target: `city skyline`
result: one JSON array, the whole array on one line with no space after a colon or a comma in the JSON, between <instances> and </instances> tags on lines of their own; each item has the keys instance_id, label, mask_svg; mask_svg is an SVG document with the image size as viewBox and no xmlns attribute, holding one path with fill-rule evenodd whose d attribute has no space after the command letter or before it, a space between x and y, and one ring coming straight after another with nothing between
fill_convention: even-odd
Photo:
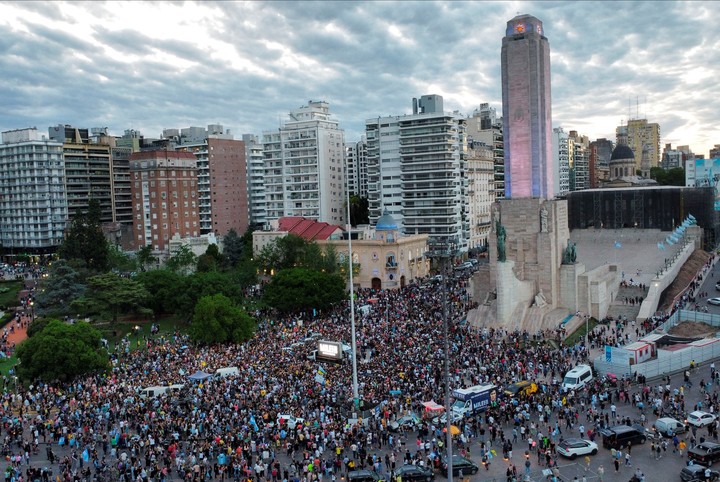
<instances>
[{"instance_id":1,"label":"city skyline","mask_svg":"<svg viewBox=\"0 0 720 482\"><path fill-rule=\"evenodd\" d=\"M139 129L146 137L158 137L164 128L220 123L236 136L276 129L287 120L288 113L310 99L327 101L350 142L359 139L366 119L410 112L407 95L442 94L446 108L468 115L484 101L501 111L500 52L506 21L522 13L542 19L551 50L553 126L576 130L593 138L615 139L615 128L631 118L645 118L661 126L661 144L689 145L695 153L707 155L710 148L720 142L720 129L713 116L720 106L711 77L720 57L720 42L715 37L711 2L663 2L661 9L653 2L585 2L569 8L567 2L398 3L394 2L214 3L0 3L0 66L4 87L0 131L35 126L41 131L60 122L83 127L107 127L118 136L125 129Z\"/></svg>"}]
</instances>

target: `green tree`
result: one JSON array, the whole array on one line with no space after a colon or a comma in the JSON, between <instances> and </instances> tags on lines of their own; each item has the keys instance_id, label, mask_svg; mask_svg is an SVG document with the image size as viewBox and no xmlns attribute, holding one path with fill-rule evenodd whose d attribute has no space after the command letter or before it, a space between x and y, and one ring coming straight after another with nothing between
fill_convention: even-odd
<instances>
[{"instance_id":1,"label":"green tree","mask_svg":"<svg viewBox=\"0 0 720 482\"><path fill-rule=\"evenodd\" d=\"M138 266L140 271L143 272L147 271L150 267L155 265L157 262L157 258L153 254L152 247L151 245L147 245L140 248L137 252L136 257Z\"/></svg>"},{"instance_id":2,"label":"green tree","mask_svg":"<svg viewBox=\"0 0 720 482\"><path fill-rule=\"evenodd\" d=\"M149 296L146 306L152 310L156 318L161 315L175 312L178 302L180 288L183 286L183 278L175 272L165 269L159 269L140 273L133 279L141 284L149 294Z\"/></svg>"},{"instance_id":3,"label":"green tree","mask_svg":"<svg viewBox=\"0 0 720 482\"><path fill-rule=\"evenodd\" d=\"M118 247L114 245L109 245L108 250L108 258L109 268L115 271L120 272L127 273L135 271L137 267L136 259L131 258Z\"/></svg>"},{"instance_id":4,"label":"green tree","mask_svg":"<svg viewBox=\"0 0 720 482\"><path fill-rule=\"evenodd\" d=\"M59 321L52 318L43 317L41 318L37 318L31 322L28 326L27 331L27 336L31 337L40 332L52 321Z\"/></svg>"},{"instance_id":5,"label":"green tree","mask_svg":"<svg viewBox=\"0 0 720 482\"><path fill-rule=\"evenodd\" d=\"M226 342L241 343L248 340L253 336L256 326L254 319L252 318L228 298L220 293L212 296L205 296L199 299L195 308L191 326L189 332L191 339L197 343L204 344L222 343Z\"/></svg>"},{"instance_id":6,"label":"green tree","mask_svg":"<svg viewBox=\"0 0 720 482\"><path fill-rule=\"evenodd\" d=\"M108 243L102 231L100 223L100 206L98 200L90 199L88 210L84 213L78 210L72 221L70 228L66 232L66 236L59 250L59 257L66 260L76 259L81 260L85 267L93 271L100 272L106 271L109 266L109 250Z\"/></svg>"},{"instance_id":7,"label":"green tree","mask_svg":"<svg viewBox=\"0 0 720 482\"><path fill-rule=\"evenodd\" d=\"M204 254L198 257L196 271L205 272L214 271L224 264L223 255L219 251L217 244L210 244Z\"/></svg>"},{"instance_id":8,"label":"green tree","mask_svg":"<svg viewBox=\"0 0 720 482\"><path fill-rule=\"evenodd\" d=\"M304 268L294 268L281 271L274 276L264 290L264 301L270 306L284 312L312 309L324 309L344 299L346 295L345 288L345 280L338 274L331 274Z\"/></svg>"},{"instance_id":9,"label":"green tree","mask_svg":"<svg viewBox=\"0 0 720 482\"><path fill-rule=\"evenodd\" d=\"M85 285L81 283L79 274L68 263L63 260L59 260L52 263L47 280L42 284L42 288L37 295L35 302L36 312L41 315L49 315L62 316L70 313L71 302L83 296L85 289Z\"/></svg>"},{"instance_id":10,"label":"green tree","mask_svg":"<svg viewBox=\"0 0 720 482\"><path fill-rule=\"evenodd\" d=\"M355 194L350 195L350 221L352 226L356 226L359 224L369 224L369 202L367 198Z\"/></svg>"},{"instance_id":11,"label":"green tree","mask_svg":"<svg viewBox=\"0 0 720 482\"><path fill-rule=\"evenodd\" d=\"M145 316L152 313L146 307L150 297L148 292L142 284L132 279L121 277L113 273L105 273L88 279L87 289L84 297L74 302L72 306L85 315L110 315L113 323L117 322L119 314L131 311Z\"/></svg>"},{"instance_id":12,"label":"green tree","mask_svg":"<svg viewBox=\"0 0 720 482\"><path fill-rule=\"evenodd\" d=\"M197 258L188 245L182 245L175 253L166 260L165 265L166 268L177 273L184 274L188 274L196 264Z\"/></svg>"},{"instance_id":13,"label":"green tree","mask_svg":"<svg viewBox=\"0 0 720 482\"><path fill-rule=\"evenodd\" d=\"M243 256L243 252L245 248L244 241L233 228L223 237L223 252L225 259L226 265L231 268L235 268L238 264Z\"/></svg>"},{"instance_id":14,"label":"green tree","mask_svg":"<svg viewBox=\"0 0 720 482\"><path fill-rule=\"evenodd\" d=\"M47 324L44 329L29 338L17 348L16 353L20 363L17 367L17 373L21 380L32 382L39 380L50 382L55 380L66 381L77 376L102 371L109 367L108 355L101 344L101 334L87 323L79 322L72 325L53 320Z\"/></svg>"},{"instance_id":15,"label":"green tree","mask_svg":"<svg viewBox=\"0 0 720 482\"><path fill-rule=\"evenodd\" d=\"M235 304L240 304L243 300L243 296L242 287L237 282L232 273L226 272L213 271L211 272L197 272L183 278L177 289L178 295L177 306L177 313L182 314L192 313L199 299L205 296L217 294L221 294L228 298Z\"/></svg>"}]
</instances>

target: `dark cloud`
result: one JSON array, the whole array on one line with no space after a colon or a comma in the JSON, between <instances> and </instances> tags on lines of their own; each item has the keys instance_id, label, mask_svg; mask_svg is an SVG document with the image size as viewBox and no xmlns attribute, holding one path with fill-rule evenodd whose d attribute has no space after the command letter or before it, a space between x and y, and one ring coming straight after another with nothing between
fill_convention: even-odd
<instances>
[{"instance_id":1,"label":"dark cloud","mask_svg":"<svg viewBox=\"0 0 720 482\"><path fill-rule=\"evenodd\" d=\"M2 131L35 124L41 129L59 122L87 126L108 126L115 134L132 127L154 137L164 128L221 123L238 134L276 129L289 111L310 100L327 100L350 140L360 138L366 118L410 112L412 97L431 93L444 95L446 109L470 113L483 101L501 110L500 47L507 20L526 12L542 20L552 49L553 123L595 137L613 138L615 127L632 115L643 115L660 124L664 142L689 145L701 153L720 140L715 114L720 106L714 79L720 59L720 41L715 34L713 2L598 2L577 3L559 2L330 2L74 3L0 2L0 83L3 99L0 121Z\"/></svg>"}]
</instances>

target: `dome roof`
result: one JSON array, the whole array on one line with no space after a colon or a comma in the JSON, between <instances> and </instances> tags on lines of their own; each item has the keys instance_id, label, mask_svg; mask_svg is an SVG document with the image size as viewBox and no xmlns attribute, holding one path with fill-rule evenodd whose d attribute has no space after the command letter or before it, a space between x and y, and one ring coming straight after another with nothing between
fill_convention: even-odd
<instances>
[{"instance_id":1,"label":"dome roof","mask_svg":"<svg viewBox=\"0 0 720 482\"><path fill-rule=\"evenodd\" d=\"M634 155L632 149L628 146L624 144L618 144L613 151L611 157L610 161L617 160L634 159Z\"/></svg>"},{"instance_id":2,"label":"dome roof","mask_svg":"<svg viewBox=\"0 0 720 482\"><path fill-rule=\"evenodd\" d=\"M396 221L390 214L386 208L382 215L377 221L375 229L383 231L398 230L398 226Z\"/></svg>"}]
</instances>

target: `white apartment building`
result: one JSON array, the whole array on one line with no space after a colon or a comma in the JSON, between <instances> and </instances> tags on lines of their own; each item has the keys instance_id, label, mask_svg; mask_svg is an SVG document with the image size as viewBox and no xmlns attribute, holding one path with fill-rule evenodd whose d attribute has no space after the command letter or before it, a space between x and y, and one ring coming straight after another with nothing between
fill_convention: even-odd
<instances>
[{"instance_id":1,"label":"white apartment building","mask_svg":"<svg viewBox=\"0 0 720 482\"><path fill-rule=\"evenodd\" d=\"M570 166L568 154L568 134L560 127L553 129L553 149L555 169L558 174L555 178L555 191L557 196L564 196L568 194L570 190Z\"/></svg>"},{"instance_id":2,"label":"white apartment building","mask_svg":"<svg viewBox=\"0 0 720 482\"><path fill-rule=\"evenodd\" d=\"M251 134L243 134L242 139L245 143L247 166L248 199L249 211L249 218L251 226L264 225L267 221L265 190L264 177L264 162L263 145L259 140L258 136Z\"/></svg>"},{"instance_id":3,"label":"white apartment building","mask_svg":"<svg viewBox=\"0 0 720 482\"><path fill-rule=\"evenodd\" d=\"M431 240L451 244L462 252L467 251L470 232L467 201L467 179L465 175L465 156L466 152L465 119L458 113L443 113L443 97L435 95L426 95L413 100L413 115L383 117L366 120L366 136L368 144L368 195L371 224L375 224L385 209L397 220L403 235L427 234Z\"/></svg>"},{"instance_id":4,"label":"white apartment building","mask_svg":"<svg viewBox=\"0 0 720 482\"><path fill-rule=\"evenodd\" d=\"M329 103L322 101L309 101L307 105L291 111L287 122L276 131L263 132L264 173L267 221L287 216L298 216L338 225L346 222L343 208L345 199L344 158L345 143L344 132L330 114Z\"/></svg>"},{"instance_id":5,"label":"white apartment building","mask_svg":"<svg viewBox=\"0 0 720 482\"><path fill-rule=\"evenodd\" d=\"M467 118L467 124L466 131L469 145L472 143L482 143L491 148L493 152L494 174L494 188L496 200L504 199L505 191L505 172L504 149L503 122L502 117L497 117L497 112L495 108L490 107L488 103L481 103L478 109L475 109L472 116Z\"/></svg>"},{"instance_id":6,"label":"white apartment building","mask_svg":"<svg viewBox=\"0 0 720 482\"><path fill-rule=\"evenodd\" d=\"M358 196L368 198L368 182L367 159L367 142L364 135L360 141L346 143L346 156L348 183L350 193L360 195Z\"/></svg>"},{"instance_id":7,"label":"white apartment building","mask_svg":"<svg viewBox=\"0 0 720 482\"><path fill-rule=\"evenodd\" d=\"M494 156L493 149L487 146L474 144L472 148L468 148L467 159L467 168L468 188L467 195L469 211L470 236L468 243L469 249L477 248L488 245L488 238L491 228L491 206L495 201L494 164Z\"/></svg>"},{"instance_id":8,"label":"white apartment building","mask_svg":"<svg viewBox=\"0 0 720 482\"><path fill-rule=\"evenodd\" d=\"M577 131L571 130L568 135L568 159L570 163L570 190L573 191L588 189L590 188L590 178L589 161L590 151L589 146L590 142L587 136L579 135Z\"/></svg>"},{"instance_id":9,"label":"white apartment building","mask_svg":"<svg viewBox=\"0 0 720 482\"><path fill-rule=\"evenodd\" d=\"M63 158L63 142L48 140L46 136L41 136L34 127L3 132L0 147L0 241L7 253L47 254L54 252L62 242L68 216L68 208L65 181L65 170Z\"/></svg>"}]
</instances>

